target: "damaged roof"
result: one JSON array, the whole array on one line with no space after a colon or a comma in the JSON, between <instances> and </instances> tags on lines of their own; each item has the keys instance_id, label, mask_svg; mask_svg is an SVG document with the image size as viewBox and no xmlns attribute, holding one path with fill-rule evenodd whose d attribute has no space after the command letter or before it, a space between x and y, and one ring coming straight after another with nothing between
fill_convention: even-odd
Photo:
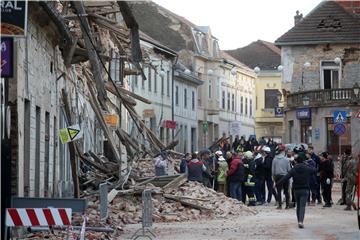
<instances>
[{"instance_id":1,"label":"damaged roof","mask_svg":"<svg viewBox=\"0 0 360 240\"><path fill-rule=\"evenodd\" d=\"M255 68L256 66L263 70L275 70L281 63L281 53L280 49L273 44L273 43L261 40L257 40L244 47L232 50L226 50L227 53L239 61L245 64L251 68Z\"/></svg>"},{"instance_id":2,"label":"damaged roof","mask_svg":"<svg viewBox=\"0 0 360 240\"><path fill-rule=\"evenodd\" d=\"M139 25L140 30L159 42L173 50L178 51L183 49L187 49L195 51L195 43L193 37L191 28L197 28L194 24L184 18L177 15L153 2L149 1L133 1L128 3Z\"/></svg>"},{"instance_id":3,"label":"damaged roof","mask_svg":"<svg viewBox=\"0 0 360 240\"><path fill-rule=\"evenodd\" d=\"M275 44L279 46L290 45L303 45L308 44L331 43L356 43L360 42L360 19L347 11L338 3L334 1L323 1L297 24L291 29L275 41Z\"/></svg>"}]
</instances>

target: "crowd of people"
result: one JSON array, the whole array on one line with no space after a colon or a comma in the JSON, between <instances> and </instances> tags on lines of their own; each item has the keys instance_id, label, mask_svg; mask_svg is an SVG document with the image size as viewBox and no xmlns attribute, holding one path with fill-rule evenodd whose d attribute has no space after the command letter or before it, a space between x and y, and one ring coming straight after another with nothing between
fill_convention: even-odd
<instances>
[{"instance_id":1,"label":"crowd of people","mask_svg":"<svg viewBox=\"0 0 360 240\"><path fill-rule=\"evenodd\" d=\"M285 200L285 209L296 207L299 228L304 228L303 224L306 204L312 205L324 203L323 208L332 208L332 189L334 178L334 162L326 151L316 155L313 147L301 144L294 146L290 145L278 144L271 139L267 141L263 138L258 141L254 139L245 140L237 137L231 145L229 139L220 143L216 152L205 149L191 154L187 153L180 163L179 173L188 173L188 180L200 182L206 186L238 200L250 206L263 205L269 205L273 196L276 202L277 209L283 209L283 200ZM338 203L346 206L345 210L350 210L355 206L353 202L354 192L357 182L357 169L358 159L351 157L351 150L346 150L341 159L342 171L341 175L342 183L342 197ZM161 161L157 164L161 166Z\"/></svg>"}]
</instances>

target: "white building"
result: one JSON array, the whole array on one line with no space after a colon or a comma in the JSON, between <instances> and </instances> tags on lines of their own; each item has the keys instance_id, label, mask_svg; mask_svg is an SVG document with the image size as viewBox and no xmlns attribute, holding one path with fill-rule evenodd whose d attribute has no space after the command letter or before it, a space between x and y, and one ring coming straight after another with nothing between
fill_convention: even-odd
<instances>
[{"instance_id":1,"label":"white building","mask_svg":"<svg viewBox=\"0 0 360 240\"><path fill-rule=\"evenodd\" d=\"M143 67L146 80L139 75L136 77L129 77L129 83L130 89L135 93L153 102L149 105L138 100L135 109L146 123L146 124L159 138L164 144L169 144L172 139L172 129L165 127L166 121L173 121L173 107L172 103L173 89L173 74L172 69L177 55L174 51L162 45L158 42L141 32L141 39L140 44L143 52L144 62ZM130 133L131 129L135 126L130 126Z\"/></svg>"},{"instance_id":2,"label":"white building","mask_svg":"<svg viewBox=\"0 0 360 240\"><path fill-rule=\"evenodd\" d=\"M183 67L178 64L175 69L174 76L175 83L174 92L174 110L175 120L177 124L175 139L179 139L179 143L176 148L177 151L186 153L187 152L195 152L198 148L198 141L197 143L198 136L197 109L197 88L204 82L192 75L190 71Z\"/></svg>"},{"instance_id":3,"label":"white building","mask_svg":"<svg viewBox=\"0 0 360 240\"><path fill-rule=\"evenodd\" d=\"M246 139L255 134L255 122L254 118L255 100L255 80L256 76L253 70L232 57L228 54L222 51L223 62L220 66L219 75L220 86L219 89L219 107L220 111L219 118L219 131L222 136L230 136L234 139L236 135L241 136L245 136ZM240 126L240 128L234 126Z\"/></svg>"}]
</instances>

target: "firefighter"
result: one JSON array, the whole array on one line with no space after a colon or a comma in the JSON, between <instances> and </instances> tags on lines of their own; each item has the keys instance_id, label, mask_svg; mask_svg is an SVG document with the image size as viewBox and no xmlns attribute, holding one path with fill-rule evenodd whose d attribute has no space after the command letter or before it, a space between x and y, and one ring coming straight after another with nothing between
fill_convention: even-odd
<instances>
[{"instance_id":1,"label":"firefighter","mask_svg":"<svg viewBox=\"0 0 360 240\"><path fill-rule=\"evenodd\" d=\"M245 177L244 186L245 192L249 199L248 207L249 206L255 206L256 204L256 198L254 193L255 181L255 176L254 178L255 170L255 161L253 157L253 153L251 151L247 151L244 153L244 157Z\"/></svg>"}]
</instances>

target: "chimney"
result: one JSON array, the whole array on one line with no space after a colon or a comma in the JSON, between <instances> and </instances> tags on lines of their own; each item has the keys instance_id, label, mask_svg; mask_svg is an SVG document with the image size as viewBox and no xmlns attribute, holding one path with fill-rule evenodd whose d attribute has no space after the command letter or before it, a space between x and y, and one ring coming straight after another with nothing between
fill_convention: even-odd
<instances>
[{"instance_id":1,"label":"chimney","mask_svg":"<svg viewBox=\"0 0 360 240\"><path fill-rule=\"evenodd\" d=\"M303 14L300 14L300 13L297 9L296 14L294 17L294 25L296 25L302 20L303 16Z\"/></svg>"}]
</instances>

